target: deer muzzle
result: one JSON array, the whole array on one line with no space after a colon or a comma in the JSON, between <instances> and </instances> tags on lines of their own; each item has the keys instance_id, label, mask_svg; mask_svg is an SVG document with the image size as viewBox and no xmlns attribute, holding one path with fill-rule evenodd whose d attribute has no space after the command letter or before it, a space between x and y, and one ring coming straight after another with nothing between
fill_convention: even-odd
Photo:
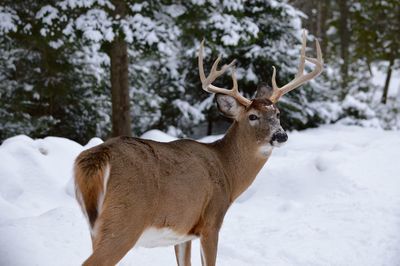
<instances>
[{"instance_id":1,"label":"deer muzzle","mask_svg":"<svg viewBox=\"0 0 400 266\"><path fill-rule=\"evenodd\" d=\"M281 144L287 141L288 140L288 136L287 136L286 132L282 131L278 131L276 132L272 135L271 142L273 144Z\"/></svg>"}]
</instances>

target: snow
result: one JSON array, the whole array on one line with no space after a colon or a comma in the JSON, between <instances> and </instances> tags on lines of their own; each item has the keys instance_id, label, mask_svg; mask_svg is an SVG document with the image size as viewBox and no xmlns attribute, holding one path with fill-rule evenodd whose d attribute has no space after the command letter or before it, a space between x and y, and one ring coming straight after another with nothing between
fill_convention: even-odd
<instances>
[{"instance_id":1,"label":"snow","mask_svg":"<svg viewBox=\"0 0 400 266\"><path fill-rule=\"evenodd\" d=\"M95 42L99 42L103 40L111 41L115 38L114 34L111 30L112 26L112 22L109 17L106 11L99 9L93 8L86 13L78 17L75 22L76 29L83 31L83 36L87 39ZM72 30L68 28L64 33L65 35Z\"/></svg>"},{"instance_id":2,"label":"snow","mask_svg":"<svg viewBox=\"0 0 400 266\"><path fill-rule=\"evenodd\" d=\"M52 25L54 20L58 17L59 17L59 13L57 9L50 5L45 5L47 6L44 6L38 11L36 15L36 19L41 19L42 23L49 25Z\"/></svg>"},{"instance_id":3,"label":"snow","mask_svg":"<svg viewBox=\"0 0 400 266\"><path fill-rule=\"evenodd\" d=\"M161 131L157 130L150 130L142 135L141 138L146 139L156 140L162 142L168 142L176 140L177 138L170 136L167 134Z\"/></svg>"},{"instance_id":4,"label":"snow","mask_svg":"<svg viewBox=\"0 0 400 266\"><path fill-rule=\"evenodd\" d=\"M203 113L202 114L202 109L200 109L196 106L197 107L194 107L189 103L186 101L180 99L176 99L171 103L173 104L180 110L182 114L184 119L187 119L196 123L199 123L200 121L205 119L205 117Z\"/></svg>"},{"instance_id":5,"label":"snow","mask_svg":"<svg viewBox=\"0 0 400 266\"><path fill-rule=\"evenodd\" d=\"M16 32L17 30L17 25L20 20L16 13L16 12L11 9L1 6L0 7L0 35L6 34L9 32Z\"/></svg>"},{"instance_id":6,"label":"snow","mask_svg":"<svg viewBox=\"0 0 400 266\"><path fill-rule=\"evenodd\" d=\"M244 17L240 22L235 16L227 14L222 14L218 12L213 12L210 18L210 21L217 30L221 30L223 33L221 40L226 47L230 45L234 46L238 44L241 38L246 39L250 37L257 37L259 30L258 25L250 19ZM248 34L250 36L245 36ZM228 7L228 9L232 7Z\"/></svg>"},{"instance_id":7,"label":"snow","mask_svg":"<svg viewBox=\"0 0 400 266\"><path fill-rule=\"evenodd\" d=\"M367 117L373 117L374 115L374 113L370 108L368 104L357 99L351 95L347 95L342 104L344 108L353 108L357 110L363 111L365 113Z\"/></svg>"},{"instance_id":8,"label":"snow","mask_svg":"<svg viewBox=\"0 0 400 266\"><path fill-rule=\"evenodd\" d=\"M284 146L275 150L253 185L233 204L226 217L221 231L217 264L222 266L241 265L375 265L400 265L400 163L400 132L352 126L332 125L305 131L289 133L289 142ZM16 136L5 141L0 147L0 265L78 265L90 254L91 246L88 226L73 196L72 181L72 162L79 152L102 142L99 138L92 139L85 147L64 138L50 137L34 140L26 136ZM172 246L152 249L136 248L129 252L119 265L176 265ZM156 130L151 130L142 137L165 141L176 139ZM196 239L193 246L193 265L200 265L199 243ZM200 140L206 142L212 141L222 136L211 136Z\"/></svg>"},{"instance_id":9,"label":"snow","mask_svg":"<svg viewBox=\"0 0 400 266\"><path fill-rule=\"evenodd\" d=\"M74 9L77 8L87 8L92 6L95 4L102 6L104 6L113 10L115 8L111 3L110 1L104 0L63 0L65 1L60 1L56 4L59 6L64 10L65 10L68 8Z\"/></svg>"}]
</instances>

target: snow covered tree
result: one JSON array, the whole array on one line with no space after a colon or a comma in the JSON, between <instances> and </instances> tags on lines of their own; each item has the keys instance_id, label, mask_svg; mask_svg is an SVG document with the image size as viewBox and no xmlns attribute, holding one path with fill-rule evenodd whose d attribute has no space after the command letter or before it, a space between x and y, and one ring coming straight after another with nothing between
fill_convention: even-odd
<instances>
[{"instance_id":1,"label":"snow covered tree","mask_svg":"<svg viewBox=\"0 0 400 266\"><path fill-rule=\"evenodd\" d=\"M123 11L119 11L122 2L99 1L51 1L27 4L9 1L2 10L5 18L9 20L9 25L4 23L2 32L3 44L7 45L6 40L14 40L18 46L23 38L30 45L35 39L55 56L46 58L49 63L60 62L59 56L66 60L70 67L60 67L57 73L61 78L67 70L83 73L83 77L73 74L75 81L82 84L71 84L63 82L66 93L74 94L79 100L92 102L98 97L102 98L102 102L93 107L87 108L86 113L92 116L98 114L103 119L104 123L94 119L89 120L97 126L97 135L106 136L108 132L110 88L113 87L114 135L125 134L129 135L131 131L129 105L133 89L128 87L131 82L128 78L128 52L135 60L136 65L142 56L157 55L153 50L157 50L156 45L163 46L162 41L175 37L161 21L156 23L156 15L163 11L162 6L156 2L150 3L146 1L123 4ZM66 123L60 119L55 119L53 126L40 124L45 128L54 127ZM56 95L62 96L60 86L58 85L49 90ZM20 133L39 135L36 131L30 131L20 128ZM47 130L46 134L58 135L56 130ZM38 84L33 90L40 90L35 95L43 96ZM47 72L39 71L39 76L48 78ZM8 85L10 95L18 92ZM128 43L130 44L129 51L122 52ZM132 79L141 79L140 75L134 75ZM76 88L85 88L86 91L75 91ZM96 132L85 133L88 138ZM64 106L62 102L55 102L60 107ZM120 59L126 64L123 69ZM35 73L32 69L23 72ZM124 17L117 13L125 12ZM52 72L58 69L51 67ZM103 108L95 108L104 104ZM15 40L16 36L20 36L20 39ZM78 105L80 101L76 100L75 104ZM112 72L106 68L111 67Z\"/></svg>"},{"instance_id":2,"label":"snow covered tree","mask_svg":"<svg viewBox=\"0 0 400 266\"><path fill-rule=\"evenodd\" d=\"M376 1L368 1L362 0L353 5L351 10L354 15L354 35L355 40L358 44L355 49L355 56L358 57L365 58L369 62L376 60L385 60L389 62L386 79L382 95L381 102L386 104L387 102L388 89L392 71L395 66L395 60L400 58L400 37L398 33L400 32L400 1L396 0Z\"/></svg>"},{"instance_id":3,"label":"snow covered tree","mask_svg":"<svg viewBox=\"0 0 400 266\"><path fill-rule=\"evenodd\" d=\"M326 69L315 88L315 92L322 92L312 94L307 97L312 104L319 107L323 115L312 119L316 124L339 121L345 123L368 125L386 128L396 128L395 123L400 119L399 112L400 107L394 98L386 106L382 106L381 102L385 102L392 71L399 67L399 45L400 41L397 33L399 29L399 10L400 4L399 0L379 1L349 0L343 1L326 0L322 1L314 1L292 0L291 2L303 11L307 16L302 19L307 28L314 29L313 33L323 40L322 44L326 65ZM387 73L385 80L380 87L373 83L375 73L373 73L377 66ZM321 29L325 29L325 33L321 34ZM344 9L347 14L342 14Z\"/></svg>"},{"instance_id":4,"label":"snow covered tree","mask_svg":"<svg viewBox=\"0 0 400 266\"><path fill-rule=\"evenodd\" d=\"M1 29L3 56L9 56L1 67L2 77L8 81L3 84L9 93L0 95L7 103L13 97L16 110L22 102L17 98L27 94L39 96L44 105L52 106L46 114L35 111L23 111L19 116L14 115L14 131L6 134L23 133L38 136L49 134L63 136L66 126L70 128L72 138L82 141L95 134L105 138L110 135L112 120L114 125L114 135L134 133L138 135L152 128L159 128L175 135L193 134L193 128L206 119L208 123L208 133L212 133L213 123L220 119L212 103L213 96L201 90L197 66L197 52L201 39L206 39L206 59L209 63L220 53L226 61L236 58L239 87L250 98L261 81L270 83L273 64L277 67L278 85L288 82L296 73L299 55L302 13L285 2L272 0L230 1L142 1L75 0L47 1L33 3L8 1L1 11L11 23L2 23ZM284 125L288 128L304 128L326 120L316 118L320 106L308 100L320 83L316 81L288 95L281 101ZM16 62L14 48L21 54L20 59L25 61L23 73L29 73L26 78L34 74L43 81L17 90L12 81L23 87L23 81L10 78L16 69L12 62ZM33 116L38 119L37 126L30 126L30 130L22 127L21 120L33 124ZM1 108L3 121L13 121L7 116L11 107ZM54 96L44 97L42 83L53 86L47 90ZM226 77L219 82L228 86L230 79ZM32 49L34 43L39 44L46 49ZM21 52L27 50L33 54L29 57L23 56ZM34 60L48 63L37 63L41 67L36 67ZM39 126L47 130L40 134ZM43 71L43 66L48 66L49 71ZM128 125L132 118L133 126ZM53 82L44 82L47 78Z\"/></svg>"},{"instance_id":5,"label":"snow covered tree","mask_svg":"<svg viewBox=\"0 0 400 266\"><path fill-rule=\"evenodd\" d=\"M187 115L180 120L180 128L193 128L191 121L196 121L202 117L195 111L200 110L206 117L208 121L208 133L211 133L212 124L218 117L212 103L212 97L200 89L200 84L197 65L197 52L200 41L204 38L206 42L206 67L220 54L227 63L237 58L237 74L239 82L239 87L248 96L253 96L258 83L263 81L270 83L273 65L277 66L278 72L278 83L283 83L292 79L297 69L299 55L301 28L300 12L285 2L278 1L256 0L254 1L194 1L182 4L179 10L180 14L177 18L177 23L182 32L180 39L184 53L179 54L180 71L183 75L185 93L179 104L184 100L187 106L194 106L194 109L187 108ZM283 106L288 107L285 119L289 128L293 128L295 124L304 124L299 120L301 109L299 103L305 95L305 91L300 91L287 96L282 102ZM230 79L227 75L220 83L229 86Z\"/></svg>"},{"instance_id":6,"label":"snow covered tree","mask_svg":"<svg viewBox=\"0 0 400 266\"><path fill-rule=\"evenodd\" d=\"M93 66L86 61L82 62L83 54L74 54L81 47L79 42L62 46L54 41L56 36L51 38L46 35L46 25L52 21L48 17L42 19L42 5L47 3L9 1L5 1L5 6L0 7L0 12L3 19L0 30L0 45L2 60L2 65L0 70L1 84L1 101L4 105L0 111L0 118L2 127L0 138L22 133L39 137L49 135L68 136L74 140L85 141L92 135L96 134L97 126L101 122L102 118L99 112L103 104L99 99L95 89L91 91L91 85L97 83L98 91L102 86L102 81L97 81L95 76L88 73L87 68ZM58 40L62 42L62 36L60 35Z\"/></svg>"}]
</instances>

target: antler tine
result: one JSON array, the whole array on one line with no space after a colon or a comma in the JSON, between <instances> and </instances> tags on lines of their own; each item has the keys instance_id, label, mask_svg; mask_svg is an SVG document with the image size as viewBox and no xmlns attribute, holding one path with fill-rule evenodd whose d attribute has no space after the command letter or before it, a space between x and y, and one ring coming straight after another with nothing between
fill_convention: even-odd
<instances>
[{"instance_id":1,"label":"antler tine","mask_svg":"<svg viewBox=\"0 0 400 266\"><path fill-rule=\"evenodd\" d=\"M300 59L299 68L297 73L295 77L292 81L280 88L276 85L276 70L273 66L272 82L273 90L273 95L269 98L273 102L277 102L281 96L298 87L317 76L322 72L323 68L323 61L321 49L318 40L316 39L317 58L312 58L305 56L306 40L306 34L303 30L302 41L302 45ZM304 66L306 60L311 63L315 65L315 69L308 73L304 75Z\"/></svg>"},{"instance_id":2,"label":"antler tine","mask_svg":"<svg viewBox=\"0 0 400 266\"><path fill-rule=\"evenodd\" d=\"M203 85L206 80L205 73L204 74L203 59L203 55L204 39L201 42L199 51L198 60L198 64L200 80L201 80L202 84ZM205 89L204 86L203 89Z\"/></svg>"},{"instance_id":3,"label":"antler tine","mask_svg":"<svg viewBox=\"0 0 400 266\"><path fill-rule=\"evenodd\" d=\"M199 69L199 73L200 77L203 87L204 90L208 91L208 87L214 80L225 72L227 68L231 67L235 62L235 60L233 60L230 64L226 65L225 63L220 70L217 70L218 65L221 59L221 56L218 56L218 57L213 64L211 69L210 71L210 75L206 77L205 75L203 63L204 38L200 44L198 63Z\"/></svg>"},{"instance_id":4,"label":"antler tine","mask_svg":"<svg viewBox=\"0 0 400 266\"><path fill-rule=\"evenodd\" d=\"M297 73L295 77L298 77L302 75L304 71L305 61L305 52L307 41L306 36L306 32L307 31L303 30L302 37L302 45L301 49L300 58L299 68Z\"/></svg>"},{"instance_id":5,"label":"antler tine","mask_svg":"<svg viewBox=\"0 0 400 266\"><path fill-rule=\"evenodd\" d=\"M219 55L213 64L210 71L210 74L206 77L204 70L203 61L203 57L204 41L203 39L200 45L198 60L199 73L202 84L202 89L210 93L217 93L229 95L233 97L246 107L250 105L251 101L240 94L238 90L238 85L237 81L235 68L233 67L231 75L233 83L232 89L230 90L218 87L211 84L214 81L220 76L225 73L227 69L233 66L235 62L235 60L228 64L223 65L219 71L217 68L221 58Z\"/></svg>"}]
</instances>

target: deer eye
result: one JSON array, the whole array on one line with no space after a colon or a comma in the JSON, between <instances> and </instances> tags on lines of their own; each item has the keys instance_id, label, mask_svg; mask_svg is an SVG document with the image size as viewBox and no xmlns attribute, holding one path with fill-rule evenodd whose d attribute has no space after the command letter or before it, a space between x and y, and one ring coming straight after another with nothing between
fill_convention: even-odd
<instances>
[{"instance_id":1,"label":"deer eye","mask_svg":"<svg viewBox=\"0 0 400 266\"><path fill-rule=\"evenodd\" d=\"M277 113L276 116L279 120L280 117L280 113Z\"/></svg>"},{"instance_id":2,"label":"deer eye","mask_svg":"<svg viewBox=\"0 0 400 266\"><path fill-rule=\"evenodd\" d=\"M249 116L249 120L253 121L259 119L259 117L253 114L250 114Z\"/></svg>"}]
</instances>

